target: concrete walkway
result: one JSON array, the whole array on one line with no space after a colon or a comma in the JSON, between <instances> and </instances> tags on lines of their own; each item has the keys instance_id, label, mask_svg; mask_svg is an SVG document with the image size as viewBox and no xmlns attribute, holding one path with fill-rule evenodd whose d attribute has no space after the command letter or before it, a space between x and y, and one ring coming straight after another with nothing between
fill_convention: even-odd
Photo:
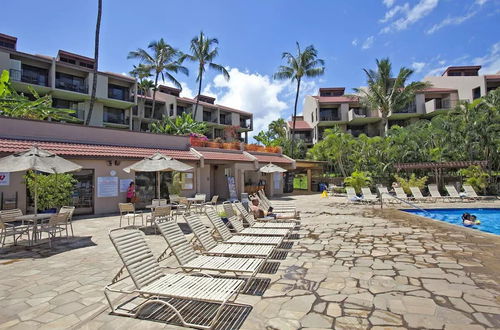
<instances>
[{"instance_id":1,"label":"concrete walkway","mask_svg":"<svg viewBox=\"0 0 500 330\"><path fill-rule=\"evenodd\" d=\"M300 328L373 329L421 328L438 329L477 329L500 328L500 300L499 296L500 268L500 237L412 216L405 216L398 211L388 210L382 213L377 206L340 206L329 198L321 199L318 195L290 196L302 211L301 236L275 274L259 274L272 280L263 296L240 295L239 301L254 306L241 329L296 329ZM130 328L137 325L142 328L175 328L161 323L111 315L103 294L103 287L109 283L122 265L107 236L108 230L118 225L118 217L107 217L74 221L76 238L58 240L53 251L43 246L28 251L21 247L0 249L0 328L26 329L31 328L78 328L99 329ZM158 235L147 235L147 239L157 256L165 249L165 242ZM498 202L490 202L486 206L499 207ZM175 265L175 261L171 258L166 260L166 264Z\"/></svg>"}]
</instances>

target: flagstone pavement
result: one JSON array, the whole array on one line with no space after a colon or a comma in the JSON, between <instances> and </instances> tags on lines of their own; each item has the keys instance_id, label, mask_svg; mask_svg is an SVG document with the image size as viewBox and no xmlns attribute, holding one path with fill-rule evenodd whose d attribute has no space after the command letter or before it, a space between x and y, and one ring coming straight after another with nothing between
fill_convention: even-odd
<instances>
[{"instance_id":1,"label":"flagstone pavement","mask_svg":"<svg viewBox=\"0 0 500 330\"><path fill-rule=\"evenodd\" d=\"M380 211L379 207L340 205L330 198L321 198L317 195L289 196L303 212L300 236L275 274L259 274L272 280L263 296L240 295L237 301L254 306L240 329L393 329L416 328L439 329L500 329L500 237L413 216L406 216L395 210ZM103 290L120 268L121 263L107 236L108 230L117 226L119 217L113 217L74 220L75 238L57 240L52 251L45 245L28 250L21 247L8 247L0 249L0 329L59 329L66 328L103 329L130 328L136 326L143 328L177 328L173 325L112 315L104 297ZM165 241L157 235L147 235L147 242L158 256L165 248ZM483 204L490 207L499 207L499 201ZM172 258L167 258L165 264L176 264Z\"/></svg>"}]
</instances>

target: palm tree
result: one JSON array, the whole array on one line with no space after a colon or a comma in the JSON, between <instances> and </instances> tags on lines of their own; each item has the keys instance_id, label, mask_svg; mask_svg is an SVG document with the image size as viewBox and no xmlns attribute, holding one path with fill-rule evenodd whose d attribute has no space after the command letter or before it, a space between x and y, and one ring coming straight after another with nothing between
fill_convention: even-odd
<instances>
[{"instance_id":1,"label":"palm tree","mask_svg":"<svg viewBox=\"0 0 500 330\"><path fill-rule=\"evenodd\" d=\"M377 70L363 69L367 77L367 88L355 88L354 90L361 95L361 103L371 109L380 111L382 115L381 130L381 135L385 137L388 127L388 117L391 113L405 108L414 101L416 92L430 86L430 84L423 82L413 82L407 85L405 85L414 71L405 67L401 67L396 78L392 76L391 63L388 57L380 60L376 60L377 66Z\"/></svg>"},{"instance_id":2,"label":"palm tree","mask_svg":"<svg viewBox=\"0 0 500 330\"><path fill-rule=\"evenodd\" d=\"M151 74L148 67L147 68L144 64L140 64L137 66L133 65L133 71L132 69L129 73L135 78L140 80L139 81L137 85L137 87L140 93L141 94L145 96L147 95L149 90L153 88L154 88L154 82L151 80L146 78L152 77L151 76Z\"/></svg>"},{"instance_id":3,"label":"palm tree","mask_svg":"<svg viewBox=\"0 0 500 330\"><path fill-rule=\"evenodd\" d=\"M135 51L130 51L127 57L129 59L139 59L142 66L142 70L146 70L154 75L154 82L151 118L154 116L156 97L156 93L158 86L158 81L160 77L165 81L165 78L174 84L177 88L182 89L181 85L172 74L180 72L188 75L188 69L182 65L183 56L181 52L165 42L162 37L160 40L151 42L148 46L148 48L151 52L150 54L146 49L139 48Z\"/></svg>"},{"instance_id":4,"label":"palm tree","mask_svg":"<svg viewBox=\"0 0 500 330\"><path fill-rule=\"evenodd\" d=\"M207 64L212 69L222 74L227 81L231 78L227 70L221 65L212 62L218 55L218 47L214 47L214 45L218 45L218 39L214 38L209 38L200 30L200 34L192 39L190 47L191 53L184 56L194 62L198 62L198 73L196 81L199 82L197 98L194 111L194 118L196 119L198 109L199 99L201 92L203 74L205 73Z\"/></svg>"},{"instance_id":5,"label":"palm tree","mask_svg":"<svg viewBox=\"0 0 500 330\"><path fill-rule=\"evenodd\" d=\"M310 77L310 78L319 76L323 74L325 69L323 60L317 58L318 53L317 52L313 45L308 46L302 53L299 43L296 41L297 49L296 57L287 51L282 54L282 59L286 60L286 65L281 65L278 70L274 75L274 79L284 80L286 79L290 79L297 82L292 131L291 151L290 151L292 159L294 154L295 131L298 99L300 90L301 80L306 77Z\"/></svg>"},{"instance_id":6,"label":"palm tree","mask_svg":"<svg viewBox=\"0 0 500 330\"><path fill-rule=\"evenodd\" d=\"M100 30L102 11L102 0L98 0L98 7L96 27L95 34L95 39L94 60L93 77L91 95L89 110L85 123L88 126L90 123L93 111L93 107L95 102L96 97L97 75L98 70L99 40Z\"/></svg>"}]
</instances>

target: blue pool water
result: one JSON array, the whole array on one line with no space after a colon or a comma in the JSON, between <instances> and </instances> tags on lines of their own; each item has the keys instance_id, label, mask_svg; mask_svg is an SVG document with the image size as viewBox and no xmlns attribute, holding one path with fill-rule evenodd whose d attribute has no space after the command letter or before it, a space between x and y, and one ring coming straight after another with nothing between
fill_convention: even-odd
<instances>
[{"instance_id":1,"label":"blue pool water","mask_svg":"<svg viewBox=\"0 0 500 330\"><path fill-rule=\"evenodd\" d=\"M481 224L468 227L468 228L472 228L486 232L500 235L500 208L479 208L457 209L448 208L444 209L428 209L424 212L420 210L408 209L403 210L403 211L415 214L421 216L438 220L465 227L462 223L462 214L466 212L476 216L478 220L480 220Z\"/></svg>"}]
</instances>

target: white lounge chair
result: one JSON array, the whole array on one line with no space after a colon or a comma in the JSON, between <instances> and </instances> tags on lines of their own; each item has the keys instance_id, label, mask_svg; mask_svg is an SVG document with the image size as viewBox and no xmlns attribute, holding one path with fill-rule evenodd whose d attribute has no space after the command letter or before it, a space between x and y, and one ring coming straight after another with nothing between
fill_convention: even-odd
<instances>
[{"instance_id":1,"label":"white lounge chair","mask_svg":"<svg viewBox=\"0 0 500 330\"><path fill-rule=\"evenodd\" d=\"M184 217L186 221L192 230L196 238L204 250L204 254L226 256L249 257L268 258L274 249L274 246L268 245L247 245L227 243L217 243L208 230L202 222L198 215L193 214Z\"/></svg>"},{"instance_id":2,"label":"white lounge chair","mask_svg":"<svg viewBox=\"0 0 500 330\"><path fill-rule=\"evenodd\" d=\"M397 197L404 201L408 201L408 197L403 188L401 187L395 187L394 190L396 194L396 198Z\"/></svg>"},{"instance_id":3,"label":"white lounge chair","mask_svg":"<svg viewBox=\"0 0 500 330\"><path fill-rule=\"evenodd\" d=\"M266 209L272 208L273 212L280 213L292 213L297 216L296 208L294 204L289 202L283 202L273 201L272 203L261 189L257 194L258 194L258 198L263 207L268 208Z\"/></svg>"},{"instance_id":4,"label":"white lounge chair","mask_svg":"<svg viewBox=\"0 0 500 330\"><path fill-rule=\"evenodd\" d=\"M240 214L242 219L251 227L256 228L277 228L294 229L297 225L297 221L289 221L284 219L280 220L281 219L267 218L255 219L254 215L247 211L241 202L237 201L233 203L236 208Z\"/></svg>"},{"instance_id":5,"label":"white lounge chair","mask_svg":"<svg viewBox=\"0 0 500 330\"><path fill-rule=\"evenodd\" d=\"M439 200L440 198L443 202L446 200L450 200L448 196L442 196L439 191L437 185L428 185L428 189L430 194L435 201Z\"/></svg>"},{"instance_id":6,"label":"white lounge chair","mask_svg":"<svg viewBox=\"0 0 500 330\"><path fill-rule=\"evenodd\" d=\"M362 201L369 203L375 203L379 200L377 196L372 194L371 190L367 187L363 187L362 189L361 187L362 195L363 193Z\"/></svg>"},{"instance_id":7,"label":"white lounge chair","mask_svg":"<svg viewBox=\"0 0 500 330\"><path fill-rule=\"evenodd\" d=\"M462 201L462 198L459 193L453 185L445 185L445 189L449 195L446 197L453 201Z\"/></svg>"},{"instance_id":8,"label":"white lounge chair","mask_svg":"<svg viewBox=\"0 0 500 330\"><path fill-rule=\"evenodd\" d=\"M283 241L285 237L275 236L253 236L243 235L237 234L233 235L213 208L209 208L205 211L207 216L214 227L215 230L221 238L225 243L250 244L268 245L279 246Z\"/></svg>"},{"instance_id":9,"label":"white lounge chair","mask_svg":"<svg viewBox=\"0 0 500 330\"><path fill-rule=\"evenodd\" d=\"M190 276L182 274L165 274L153 255L144 238L144 234L137 229L118 229L110 232L109 236L124 265L128 272L131 279L135 287L134 289L114 288L116 282L105 287L104 292L109 305L114 314L134 317L138 317L145 308L151 304L162 305L165 309L170 310L178 317L183 326L201 329L212 329L219 318L224 307L229 304L236 306L245 306L239 304L229 303L235 300L244 284L244 280L232 279L195 276ZM114 306L110 293L125 294L133 294L145 299L135 310L124 309ZM197 301L220 305L207 315L206 310L202 309L195 311L191 309L185 310L186 304L179 304L175 302L180 300ZM193 323L198 320L206 320L205 323Z\"/></svg>"},{"instance_id":10,"label":"white lounge chair","mask_svg":"<svg viewBox=\"0 0 500 330\"><path fill-rule=\"evenodd\" d=\"M414 200L418 202L418 201L425 202L429 201L429 198L424 196L423 195L418 187L410 187L410 189L412 193Z\"/></svg>"},{"instance_id":11,"label":"white lounge chair","mask_svg":"<svg viewBox=\"0 0 500 330\"><path fill-rule=\"evenodd\" d=\"M383 201L388 204L393 204L400 203L400 201L394 198L393 197L388 191L387 187L382 186L378 186L377 189L379 196L379 198L382 198L382 202Z\"/></svg>"},{"instance_id":12,"label":"white lounge chair","mask_svg":"<svg viewBox=\"0 0 500 330\"><path fill-rule=\"evenodd\" d=\"M166 220L162 220L155 222L160 232L167 243L169 248L176 258L181 268L186 272L197 271L213 271L223 273L232 273L238 277L245 277L249 279L255 278L254 277L265 263L265 258L244 258L228 257L208 255L198 255L188 241L177 223L171 219ZM246 287L251 283L248 280ZM164 251L163 255L167 254Z\"/></svg>"},{"instance_id":13,"label":"white lounge chair","mask_svg":"<svg viewBox=\"0 0 500 330\"><path fill-rule=\"evenodd\" d=\"M481 196L477 194L474 188L470 185L464 185L462 186L467 197L475 200L486 199L491 199L495 197L491 196Z\"/></svg>"},{"instance_id":14,"label":"white lounge chair","mask_svg":"<svg viewBox=\"0 0 500 330\"><path fill-rule=\"evenodd\" d=\"M358 197L356 193L354 188L349 186L348 186L346 187L345 187L347 195L348 202L360 202L363 200L359 197Z\"/></svg>"}]
</instances>

